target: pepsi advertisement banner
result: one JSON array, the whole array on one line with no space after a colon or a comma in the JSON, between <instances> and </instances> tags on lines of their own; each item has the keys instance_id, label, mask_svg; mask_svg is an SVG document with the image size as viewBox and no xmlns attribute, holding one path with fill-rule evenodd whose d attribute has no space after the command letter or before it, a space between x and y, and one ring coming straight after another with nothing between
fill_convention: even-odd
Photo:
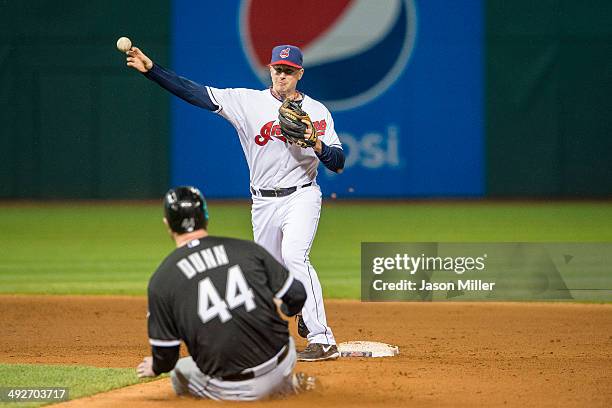
<instances>
[{"instance_id":1,"label":"pepsi advertisement banner","mask_svg":"<svg viewBox=\"0 0 612 408\"><path fill-rule=\"evenodd\" d=\"M344 173L335 175L320 164L317 180L325 197L335 193L339 198L380 197L478 197L484 195L483 5L480 0L453 2L441 0L312 0L288 4L270 0L246 0L214 3L184 0L174 0L173 7L172 69L179 74L200 83L218 88L241 88L264 89L270 85L268 64L272 47L281 44L294 44L303 50L305 73L297 89L325 104L331 112L346 156ZM210 198L250 197L248 168L235 130L222 117L172 98L172 185L195 184L202 187Z\"/></svg>"}]
</instances>

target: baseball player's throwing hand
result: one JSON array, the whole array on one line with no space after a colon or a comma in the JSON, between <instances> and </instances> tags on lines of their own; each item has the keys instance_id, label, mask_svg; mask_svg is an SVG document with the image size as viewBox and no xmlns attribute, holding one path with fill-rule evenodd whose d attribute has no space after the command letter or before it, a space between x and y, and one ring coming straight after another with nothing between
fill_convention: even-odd
<instances>
[{"instance_id":1,"label":"baseball player's throwing hand","mask_svg":"<svg viewBox=\"0 0 612 408\"><path fill-rule=\"evenodd\" d=\"M131 67L137 70L142 73L146 73L153 67L153 63L151 59L144 54L138 47L133 47L126 52L127 56L127 66Z\"/></svg>"},{"instance_id":2,"label":"baseball player's throwing hand","mask_svg":"<svg viewBox=\"0 0 612 408\"><path fill-rule=\"evenodd\" d=\"M156 375L153 370L153 360L151 356L149 356L144 358L142 362L137 366L137 374L139 378L150 377L155 377Z\"/></svg>"}]
</instances>

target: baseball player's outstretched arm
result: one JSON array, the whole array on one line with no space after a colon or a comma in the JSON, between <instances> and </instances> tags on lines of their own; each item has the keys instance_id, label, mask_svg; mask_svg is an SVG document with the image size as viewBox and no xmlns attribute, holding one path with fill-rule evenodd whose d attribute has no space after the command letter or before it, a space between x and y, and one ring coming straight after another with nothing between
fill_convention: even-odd
<instances>
[{"instance_id":1,"label":"baseball player's outstretched arm","mask_svg":"<svg viewBox=\"0 0 612 408\"><path fill-rule=\"evenodd\" d=\"M167 90L189 103L194 105L211 111L215 111L219 109L217 105L213 103L209 96L205 86L180 76L171 71L164 68L155 63L150 70L144 74L148 78L154 81Z\"/></svg>"},{"instance_id":2,"label":"baseball player's outstretched arm","mask_svg":"<svg viewBox=\"0 0 612 408\"><path fill-rule=\"evenodd\" d=\"M208 94L206 87L188 79L179 76L173 72L156 64L139 49L136 46L127 52L127 65L137 70L142 73L149 79L157 83L165 89L184 100L196 106L212 111L216 111L219 107L213 103Z\"/></svg>"}]
</instances>

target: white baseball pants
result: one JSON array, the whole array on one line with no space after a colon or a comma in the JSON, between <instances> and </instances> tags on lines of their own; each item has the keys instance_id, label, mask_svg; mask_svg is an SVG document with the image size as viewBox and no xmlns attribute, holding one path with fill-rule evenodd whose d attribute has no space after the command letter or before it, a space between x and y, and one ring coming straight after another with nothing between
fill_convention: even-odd
<instances>
[{"instance_id":1,"label":"white baseball pants","mask_svg":"<svg viewBox=\"0 0 612 408\"><path fill-rule=\"evenodd\" d=\"M316 233L320 215L322 198L320 189L316 184L308 187L301 188L286 197L261 197L257 195L252 195L252 219L254 238L255 242L262 246L272 254L279 262L283 263L304 286L308 295L302 311L303 319L309 331L308 342L332 345L336 343L331 329L327 324L321 285L316 272L309 260L309 253Z\"/></svg>"}]
</instances>

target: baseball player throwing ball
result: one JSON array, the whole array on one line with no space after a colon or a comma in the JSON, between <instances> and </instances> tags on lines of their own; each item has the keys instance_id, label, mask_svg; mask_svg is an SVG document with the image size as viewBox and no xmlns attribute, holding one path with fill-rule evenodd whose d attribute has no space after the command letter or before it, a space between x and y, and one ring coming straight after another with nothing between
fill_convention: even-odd
<instances>
[{"instance_id":1,"label":"baseball player throwing ball","mask_svg":"<svg viewBox=\"0 0 612 408\"><path fill-rule=\"evenodd\" d=\"M339 355L333 333L327 322L320 283L316 272L309 260L309 254L317 229L321 207L321 191L316 182L317 168L320 161L331 171L340 172L344 165L344 154L330 113L324 105L295 89L304 74L302 51L296 46L282 45L273 48L269 68L272 81L271 88L263 90L237 88L221 89L201 85L179 76L155 63L138 48L132 47L127 53L127 64L175 95L194 105L215 112L230 122L237 131L250 171L250 191L252 195L252 219L254 239L290 270L306 289L307 299L298 322L299 334L308 339L308 346L298 354L298 359L304 361L336 359Z\"/></svg>"},{"instance_id":2,"label":"baseball player throwing ball","mask_svg":"<svg viewBox=\"0 0 612 408\"><path fill-rule=\"evenodd\" d=\"M170 371L174 390L178 395L189 394L203 398L247 401L312 389L315 379L302 373L292 374L296 359L296 351L286 323L277 312L275 298L284 314L291 316L299 312L306 298L304 286L282 265L260 246L250 241L210 236L207 231L208 215L206 203L201 193L195 187L178 187L167 192L164 201L164 221L177 247L160 265L149 281L148 290L148 331L152 352L137 368L138 377L149 377ZM181 340L185 342L191 356L178 359Z\"/></svg>"}]
</instances>

